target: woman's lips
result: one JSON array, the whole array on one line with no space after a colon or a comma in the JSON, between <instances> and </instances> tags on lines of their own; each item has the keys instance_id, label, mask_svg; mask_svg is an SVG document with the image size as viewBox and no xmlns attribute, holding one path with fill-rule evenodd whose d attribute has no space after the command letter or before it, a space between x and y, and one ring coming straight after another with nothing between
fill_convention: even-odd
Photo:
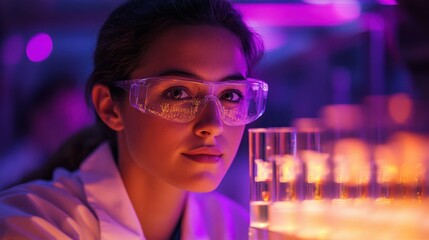
<instances>
[{"instance_id":1,"label":"woman's lips","mask_svg":"<svg viewBox=\"0 0 429 240\"><path fill-rule=\"evenodd\" d=\"M212 147L200 147L181 154L190 159L198 162L215 163L219 162L221 159L223 154L222 153L218 148Z\"/></svg>"},{"instance_id":2,"label":"woman's lips","mask_svg":"<svg viewBox=\"0 0 429 240\"><path fill-rule=\"evenodd\" d=\"M186 157L192 160L199 162L212 163L216 163L220 161L221 157L222 156L212 155L200 154L194 155L182 154Z\"/></svg>"}]
</instances>

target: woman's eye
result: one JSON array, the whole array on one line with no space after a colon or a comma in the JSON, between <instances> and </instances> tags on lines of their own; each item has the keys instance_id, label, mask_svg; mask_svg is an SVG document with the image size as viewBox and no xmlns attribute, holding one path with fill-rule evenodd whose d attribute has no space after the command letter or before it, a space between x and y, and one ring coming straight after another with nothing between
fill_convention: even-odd
<instances>
[{"instance_id":1,"label":"woman's eye","mask_svg":"<svg viewBox=\"0 0 429 240\"><path fill-rule=\"evenodd\" d=\"M223 92L219 98L221 100L225 100L231 102L237 102L241 101L242 97L241 93L240 93L236 91L230 90L232 91Z\"/></svg>"},{"instance_id":2,"label":"woman's eye","mask_svg":"<svg viewBox=\"0 0 429 240\"><path fill-rule=\"evenodd\" d=\"M184 88L180 87L173 87L166 90L163 95L168 98L179 100L183 99L187 99L191 97L190 96L186 91Z\"/></svg>"}]
</instances>

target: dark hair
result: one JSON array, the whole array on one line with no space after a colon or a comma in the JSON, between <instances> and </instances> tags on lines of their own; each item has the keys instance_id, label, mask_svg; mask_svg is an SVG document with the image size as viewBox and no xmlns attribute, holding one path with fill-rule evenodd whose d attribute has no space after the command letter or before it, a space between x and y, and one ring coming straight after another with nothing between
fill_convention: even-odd
<instances>
[{"instance_id":1,"label":"dark hair","mask_svg":"<svg viewBox=\"0 0 429 240\"><path fill-rule=\"evenodd\" d=\"M97 83L128 79L133 71L138 68L147 51L160 34L175 26L184 25L200 25L221 26L231 31L240 39L249 70L259 61L263 54L263 45L258 36L247 27L240 13L232 7L231 3L226 0L129 0L112 12L100 30L94 57L94 68L86 87L86 99L89 103L92 87ZM116 134L98 119L96 127L102 130L96 131L87 128L88 134L80 134L88 138L89 134L91 139L82 139L76 138L67 144L77 144L78 149L74 152L70 146L63 146L64 154L60 153L55 155L54 162L75 162L69 165L59 164L53 164L51 168L62 165L70 170L76 169L85 156L79 155L78 159L71 155L75 152L82 152L82 149L91 149L83 151L86 153L98 146L103 141L109 140L114 145ZM109 88L113 97L119 98L123 92L114 88ZM81 143L88 142L89 146Z\"/></svg>"},{"instance_id":2,"label":"dark hair","mask_svg":"<svg viewBox=\"0 0 429 240\"><path fill-rule=\"evenodd\" d=\"M131 73L138 67L152 43L163 32L177 25L199 25L203 24L208 25L225 27L238 36L241 42L249 69L262 57L263 49L262 43L253 32L251 32L244 22L239 12L234 9L228 1L224 0L130 0L118 8L112 13L103 26L99 34L96 51L94 57L94 69L89 80L87 87L87 96L90 95L91 88L96 83L102 81L111 81L128 79Z\"/></svg>"}]
</instances>

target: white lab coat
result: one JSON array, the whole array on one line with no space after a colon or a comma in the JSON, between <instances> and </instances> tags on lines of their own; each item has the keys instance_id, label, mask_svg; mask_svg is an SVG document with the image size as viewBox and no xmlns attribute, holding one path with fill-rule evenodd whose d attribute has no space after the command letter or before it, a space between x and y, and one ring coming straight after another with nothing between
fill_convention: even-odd
<instances>
[{"instance_id":1,"label":"white lab coat","mask_svg":"<svg viewBox=\"0 0 429 240\"><path fill-rule=\"evenodd\" d=\"M38 181L14 187L0 193L0 239L121 239L145 239L144 235L110 151L109 145L105 143L99 146L83 163L78 171L70 172L63 169L56 169L53 182ZM248 238L249 217L247 212L241 206L217 193L190 193L187 200L187 204L182 223L181 234L182 239L213 239L217 240L228 239L240 240Z\"/></svg>"}]
</instances>

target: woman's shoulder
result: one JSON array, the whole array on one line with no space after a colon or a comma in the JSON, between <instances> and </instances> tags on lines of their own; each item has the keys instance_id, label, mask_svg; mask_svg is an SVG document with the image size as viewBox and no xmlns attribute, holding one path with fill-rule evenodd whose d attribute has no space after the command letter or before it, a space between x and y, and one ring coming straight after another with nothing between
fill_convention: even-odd
<instances>
[{"instance_id":1,"label":"woman's shoulder","mask_svg":"<svg viewBox=\"0 0 429 240\"><path fill-rule=\"evenodd\" d=\"M64 170L57 170L53 181L44 181L40 180L27 183L10 188L0 192L0 230L0 238L7 237L23 237L38 238L42 239L52 237L56 239L72 238L73 239L85 236L95 236L98 232L98 224L95 216L91 211L86 202L85 193L82 185L78 177L74 174Z\"/></svg>"}]
</instances>

